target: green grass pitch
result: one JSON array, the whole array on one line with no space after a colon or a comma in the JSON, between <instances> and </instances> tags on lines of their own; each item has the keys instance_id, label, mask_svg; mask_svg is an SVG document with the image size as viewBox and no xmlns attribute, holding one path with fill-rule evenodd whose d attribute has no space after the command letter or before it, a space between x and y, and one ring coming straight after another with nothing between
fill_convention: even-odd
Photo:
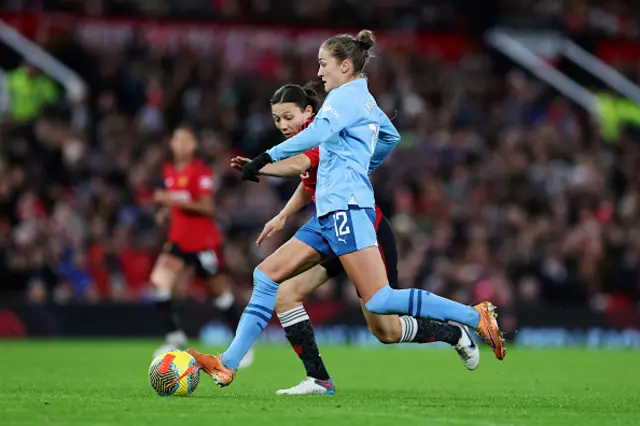
<instances>
[{"instance_id":1,"label":"green grass pitch","mask_svg":"<svg viewBox=\"0 0 640 426\"><path fill-rule=\"evenodd\" d=\"M204 373L195 394L187 398L155 396L148 383L147 372L155 342L125 340L121 341L27 341L0 343L0 425L115 425L119 426L148 425L320 425L324 426L427 425L499 426L514 425L640 425L640 353L632 351L606 351L512 349L504 362L497 361L489 351L483 351L479 370L467 372L453 350L436 350L384 348L324 348L323 356L337 384L338 395L332 396L283 397L274 395L277 388L291 386L303 378L304 372L292 349L279 346L257 346L256 363L247 370L241 370L230 387L219 389Z\"/></svg>"}]
</instances>

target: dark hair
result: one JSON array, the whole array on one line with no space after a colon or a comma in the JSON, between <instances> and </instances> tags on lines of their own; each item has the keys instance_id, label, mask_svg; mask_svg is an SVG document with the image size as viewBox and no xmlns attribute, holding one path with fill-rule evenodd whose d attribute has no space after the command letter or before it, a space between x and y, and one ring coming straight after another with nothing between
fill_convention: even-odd
<instances>
[{"instance_id":1,"label":"dark hair","mask_svg":"<svg viewBox=\"0 0 640 426\"><path fill-rule=\"evenodd\" d=\"M303 111L307 106L311 106L314 113L316 113L320 107L326 95L323 82L319 79L310 81L303 86L292 84L285 85L276 90L270 100L270 105L293 102Z\"/></svg>"},{"instance_id":2,"label":"dark hair","mask_svg":"<svg viewBox=\"0 0 640 426\"><path fill-rule=\"evenodd\" d=\"M360 31L356 37L348 34L340 34L332 36L323 43L323 47L330 52L334 58L341 62L347 59L351 60L353 64L353 74L364 74L365 69L371 57L370 50L375 44L375 38L370 30L365 29Z\"/></svg>"},{"instance_id":3,"label":"dark hair","mask_svg":"<svg viewBox=\"0 0 640 426\"><path fill-rule=\"evenodd\" d=\"M181 123L177 126L175 127L174 132L179 130L183 130L189 132L197 142L198 138L198 132L195 126L189 123L184 122L186 123Z\"/></svg>"},{"instance_id":4,"label":"dark hair","mask_svg":"<svg viewBox=\"0 0 640 426\"><path fill-rule=\"evenodd\" d=\"M188 122L183 122L176 126L171 133L171 139L175 133L180 130L188 132L191 136L195 142L196 146L193 154L193 158L202 158L201 148L199 141L199 133L197 127L192 124ZM164 162L172 162L174 158L172 151L169 146L169 144L166 144L165 147Z\"/></svg>"}]
</instances>

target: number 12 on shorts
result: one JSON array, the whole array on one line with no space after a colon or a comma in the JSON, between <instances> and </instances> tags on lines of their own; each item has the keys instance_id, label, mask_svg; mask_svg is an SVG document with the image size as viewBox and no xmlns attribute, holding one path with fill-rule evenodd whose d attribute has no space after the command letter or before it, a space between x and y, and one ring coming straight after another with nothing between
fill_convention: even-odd
<instances>
[{"instance_id":1,"label":"number 12 on shorts","mask_svg":"<svg viewBox=\"0 0 640 426\"><path fill-rule=\"evenodd\" d=\"M351 230L347 224L348 217L346 211L339 211L333 214L335 231L336 237L342 237L350 234Z\"/></svg>"}]
</instances>

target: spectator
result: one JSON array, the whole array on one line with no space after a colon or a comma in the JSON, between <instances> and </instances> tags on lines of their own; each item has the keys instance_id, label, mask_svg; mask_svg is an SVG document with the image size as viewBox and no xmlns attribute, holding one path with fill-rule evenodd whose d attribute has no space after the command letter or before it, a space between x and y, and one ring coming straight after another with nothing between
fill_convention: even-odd
<instances>
[{"instance_id":1,"label":"spectator","mask_svg":"<svg viewBox=\"0 0 640 426\"><path fill-rule=\"evenodd\" d=\"M17 123L24 123L35 119L45 106L53 104L58 100L58 88L52 80L43 74L31 64L25 62L20 67L6 73L5 78L4 86L8 100L10 118Z\"/></svg>"},{"instance_id":2,"label":"spectator","mask_svg":"<svg viewBox=\"0 0 640 426\"><path fill-rule=\"evenodd\" d=\"M401 145L372 177L378 202L392 220L399 248L401 285L422 287L465 302L488 298L502 306L587 305L594 309L633 305L639 301L640 222L637 218L640 151L632 136L622 128L612 144L602 144L593 125L566 100L515 71L506 78L492 74L488 57L470 55L454 65L407 50L380 50L369 75L372 90L384 108L394 119L403 137ZM90 84L93 124L87 132L78 132L65 120L38 113L28 133L2 130L4 168L0 170L1 225L12 230L0 240L0 273L22 297L28 292L33 300L97 299L136 300L144 299L147 273L163 241L162 229L152 222L154 207L148 200L163 162L168 132L182 120L197 124L203 153L215 171L216 216L226 234L226 264L240 292L248 288L253 267L301 225L306 213L259 250L252 244L263 223L276 213L297 183L267 178L257 185L243 183L227 166L229 158L237 154L253 155L280 140L271 125L267 99L281 83L304 82L312 76L315 57L298 49L273 49L268 57L252 56L252 45L235 39L226 51L223 45L201 56L185 47L172 52L139 36L121 49L74 44L74 66ZM352 3L326 1L310 7L322 14ZM392 2L395 16L405 16L416 6L411 2ZM323 296L342 297L347 284L336 280ZM235 16L231 2L215 2L216 12ZM306 5L291 13L312 16Z\"/></svg>"}]
</instances>

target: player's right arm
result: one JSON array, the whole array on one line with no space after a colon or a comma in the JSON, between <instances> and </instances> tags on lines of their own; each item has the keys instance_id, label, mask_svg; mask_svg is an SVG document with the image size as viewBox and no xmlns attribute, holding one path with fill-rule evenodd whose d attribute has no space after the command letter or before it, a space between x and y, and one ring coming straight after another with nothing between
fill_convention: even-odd
<instances>
[{"instance_id":1,"label":"player's right arm","mask_svg":"<svg viewBox=\"0 0 640 426\"><path fill-rule=\"evenodd\" d=\"M262 175L278 177L291 177L298 176L306 172L311 166L311 162L308 156L304 154L300 154L286 159L280 162L268 164L260 170Z\"/></svg>"},{"instance_id":2,"label":"player's right arm","mask_svg":"<svg viewBox=\"0 0 640 426\"><path fill-rule=\"evenodd\" d=\"M306 191L303 183L301 182L294 193L280 213L266 223L261 233L255 242L259 247L264 240L264 239L270 237L275 233L280 231L284 228L287 219L296 213L312 201L311 195Z\"/></svg>"},{"instance_id":3,"label":"player's right arm","mask_svg":"<svg viewBox=\"0 0 640 426\"><path fill-rule=\"evenodd\" d=\"M278 162L293 156L310 150L320 145L350 125L358 115L359 109L353 105L353 93L348 90L341 90L338 88L333 91L331 96L326 99L323 106L315 117L313 122L303 131L266 151L273 163Z\"/></svg>"},{"instance_id":4,"label":"player's right arm","mask_svg":"<svg viewBox=\"0 0 640 426\"><path fill-rule=\"evenodd\" d=\"M277 177L293 177L298 176L306 172L312 165L311 161L307 155L303 154L300 154L293 157L288 158L280 162L267 164L260 170L260 174L263 175ZM238 170L242 170L242 167L250 162L250 160L242 157L236 157L231 160L231 166Z\"/></svg>"}]
</instances>

